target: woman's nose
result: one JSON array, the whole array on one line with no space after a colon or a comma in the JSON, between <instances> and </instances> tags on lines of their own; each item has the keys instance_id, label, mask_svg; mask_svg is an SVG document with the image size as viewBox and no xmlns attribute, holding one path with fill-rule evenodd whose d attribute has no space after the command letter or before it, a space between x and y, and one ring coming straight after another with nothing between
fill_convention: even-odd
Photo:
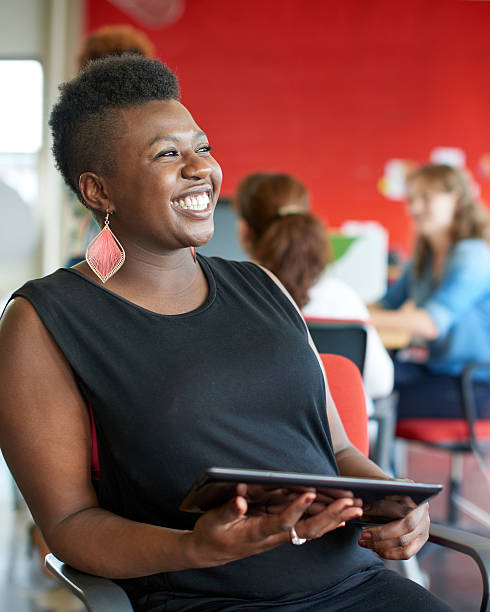
<instances>
[{"instance_id":1,"label":"woman's nose","mask_svg":"<svg viewBox=\"0 0 490 612\"><path fill-rule=\"evenodd\" d=\"M423 211L424 207L423 203L420 198L412 198L408 203L408 208L409 212L411 215L415 215L419 214Z\"/></svg>"},{"instance_id":2,"label":"woman's nose","mask_svg":"<svg viewBox=\"0 0 490 612\"><path fill-rule=\"evenodd\" d=\"M182 176L187 179L200 178L198 179L206 178L211 173L212 169L211 165L207 158L203 158L198 155L191 155L186 161L186 162L182 168Z\"/></svg>"}]
</instances>

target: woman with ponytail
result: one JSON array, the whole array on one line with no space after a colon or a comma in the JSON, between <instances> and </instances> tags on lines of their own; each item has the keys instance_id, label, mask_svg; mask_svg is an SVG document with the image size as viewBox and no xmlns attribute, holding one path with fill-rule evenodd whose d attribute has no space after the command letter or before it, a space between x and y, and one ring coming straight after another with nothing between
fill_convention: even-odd
<instances>
[{"instance_id":1,"label":"woman with ponytail","mask_svg":"<svg viewBox=\"0 0 490 612\"><path fill-rule=\"evenodd\" d=\"M304 185L294 177L285 174L255 173L244 178L239 185L233 204L239 218L238 230L242 246L254 261L262 265L276 275L289 292L306 317L369 321L369 312L355 291L345 283L330 275L327 267L332 258L332 251L326 228L320 220L309 212L309 195ZM364 376L364 381L367 395L372 398L386 396L391 392L393 385L393 364L374 327L368 324L368 335Z\"/></svg>"}]
</instances>

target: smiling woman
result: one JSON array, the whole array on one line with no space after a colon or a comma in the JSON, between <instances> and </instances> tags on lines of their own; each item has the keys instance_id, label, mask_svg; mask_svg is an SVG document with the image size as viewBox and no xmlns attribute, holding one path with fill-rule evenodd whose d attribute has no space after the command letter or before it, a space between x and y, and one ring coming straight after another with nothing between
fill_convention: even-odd
<instances>
[{"instance_id":1,"label":"smiling woman","mask_svg":"<svg viewBox=\"0 0 490 612\"><path fill-rule=\"evenodd\" d=\"M350 445L330 395L322 367L298 309L271 274L254 264L191 255L192 249L210 240L222 171L211 155L208 139L179 101L176 78L161 62L124 55L91 63L78 77L64 85L51 117L56 162L69 186L100 222L107 220L99 239L98 254L110 265L106 251L115 252L115 270L101 278L86 261L26 284L13 294L0 326L0 443L8 463L51 550L75 568L119 580L137 611L283 609L287 612L346 608L372 610L447 610L445 606L414 583L386 570L376 555L399 560L415 554L426 541L429 525L427 506L418 507L404 519L362 531L346 522L362 515L362 500L346 497L322 503L311 490L290 501L276 513L254 516L249 511L243 486L231 501L199 517L178 511L186 490L204 468L214 465L377 478L388 477ZM90 465L94 447L98 452L99 464ZM90 418L92 414L96 435L92 438Z\"/></svg>"},{"instance_id":2,"label":"smiling woman","mask_svg":"<svg viewBox=\"0 0 490 612\"><path fill-rule=\"evenodd\" d=\"M187 109L176 100L158 100L133 108L120 110L121 135L113 142L112 157L117 160L117 170L103 177L93 172L82 172L78 181L81 198L92 210L110 214L112 230L124 246L130 268L133 252L144 253L148 264L160 261L160 253L189 246L193 248L209 241L213 233L213 214L221 183L221 173L218 163L210 156L210 148L206 136L198 127ZM116 282L124 283L128 269L122 271Z\"/></svg>"}]
</instances>

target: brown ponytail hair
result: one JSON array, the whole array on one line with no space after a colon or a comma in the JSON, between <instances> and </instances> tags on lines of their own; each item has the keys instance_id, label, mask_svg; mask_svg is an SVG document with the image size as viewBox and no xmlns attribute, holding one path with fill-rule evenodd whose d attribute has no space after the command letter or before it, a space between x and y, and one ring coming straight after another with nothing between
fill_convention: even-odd
<instances>
[{"instance_id":1,"label":"brown ponytail hair","mask_svg":"<svg viewBox=\"0 0 490 612\"><path fill-rule=\"evenodd\" d=\"M430 190L448 193L455 193L457 197L457 202L451 230L451 241L453 245L461 240L469 238L480 238L490 241L489 219L487 210L477 202L472 194L470 184L464 172L456 168L443 164L427 164L417 169L408 176L407 184L417 181L423 181ZM420 277L423 271L432 251L430 244L425 236L419 235L416 239L413 258L415 275Z\"/></svg>"},{"instance_id":2,"label":"brown ponytail hair","mask_svg":"<svg viewBox=\"0 0 490 612\"><path fill-rule=\"evenodd\" d=\"M78 56L78 70L83 69L90 61L105 57L109 55L121 55L124 53L130 53L146 57L154 57L154 46L145 33L128 25L108 25L100 28L92 32L85 40Z\"/></svg>"},{"instance_id":3,"label":"brown ponytail hair","mask_svg":"<svg viewBox=\"0 0 490 612\"><path fill-rule=\"evenodd\" d=\"M254 260L274 273L284 285L300 308L308 303L308 290L315 283L331 258L331 248L326 230L321 221L309 213L309 195L303 184L292 176L280 174L255 173L244 178L239 185L232 205L236 212L248 225L251 235L249 246L249 253Z\"/></svg>"}]
</instances>

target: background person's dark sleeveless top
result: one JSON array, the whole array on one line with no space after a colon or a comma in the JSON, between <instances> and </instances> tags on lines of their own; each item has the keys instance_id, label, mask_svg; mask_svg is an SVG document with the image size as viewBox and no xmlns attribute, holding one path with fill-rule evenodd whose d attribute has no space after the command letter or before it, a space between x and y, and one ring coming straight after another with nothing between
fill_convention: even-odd
<instances>
[{"instance_id":1,"label":"background person's dark sleeveless top","mask_svg":"<svg viewBox=\"0 0 490 612\"><path fill-rule=\"evenodd\" d=\"M198 257L209 284L209 296L200 308L185 314L168 316L154 313L125 300L72 269L62 269L45 278L29 282L13 295L28 298L70 363L82 394L93 409L98 441L101 473L98 493L100 506L129 519L175 528L191 528L197 516L177 511L181 499L203 468L214 466L272 469L329 474L337 473L326 416L324 383L316 357L308 345L304 323L285 295L260 268L253 264ZM377 562L375 555L357 546L358 530L348 526L298 548L288 543L272 551L220 567L166 573L121 582L134 601L148 592L168 592L171 599L195 595L266 600L297 598L328 589Z\"/></svg>"}]
</instances>

